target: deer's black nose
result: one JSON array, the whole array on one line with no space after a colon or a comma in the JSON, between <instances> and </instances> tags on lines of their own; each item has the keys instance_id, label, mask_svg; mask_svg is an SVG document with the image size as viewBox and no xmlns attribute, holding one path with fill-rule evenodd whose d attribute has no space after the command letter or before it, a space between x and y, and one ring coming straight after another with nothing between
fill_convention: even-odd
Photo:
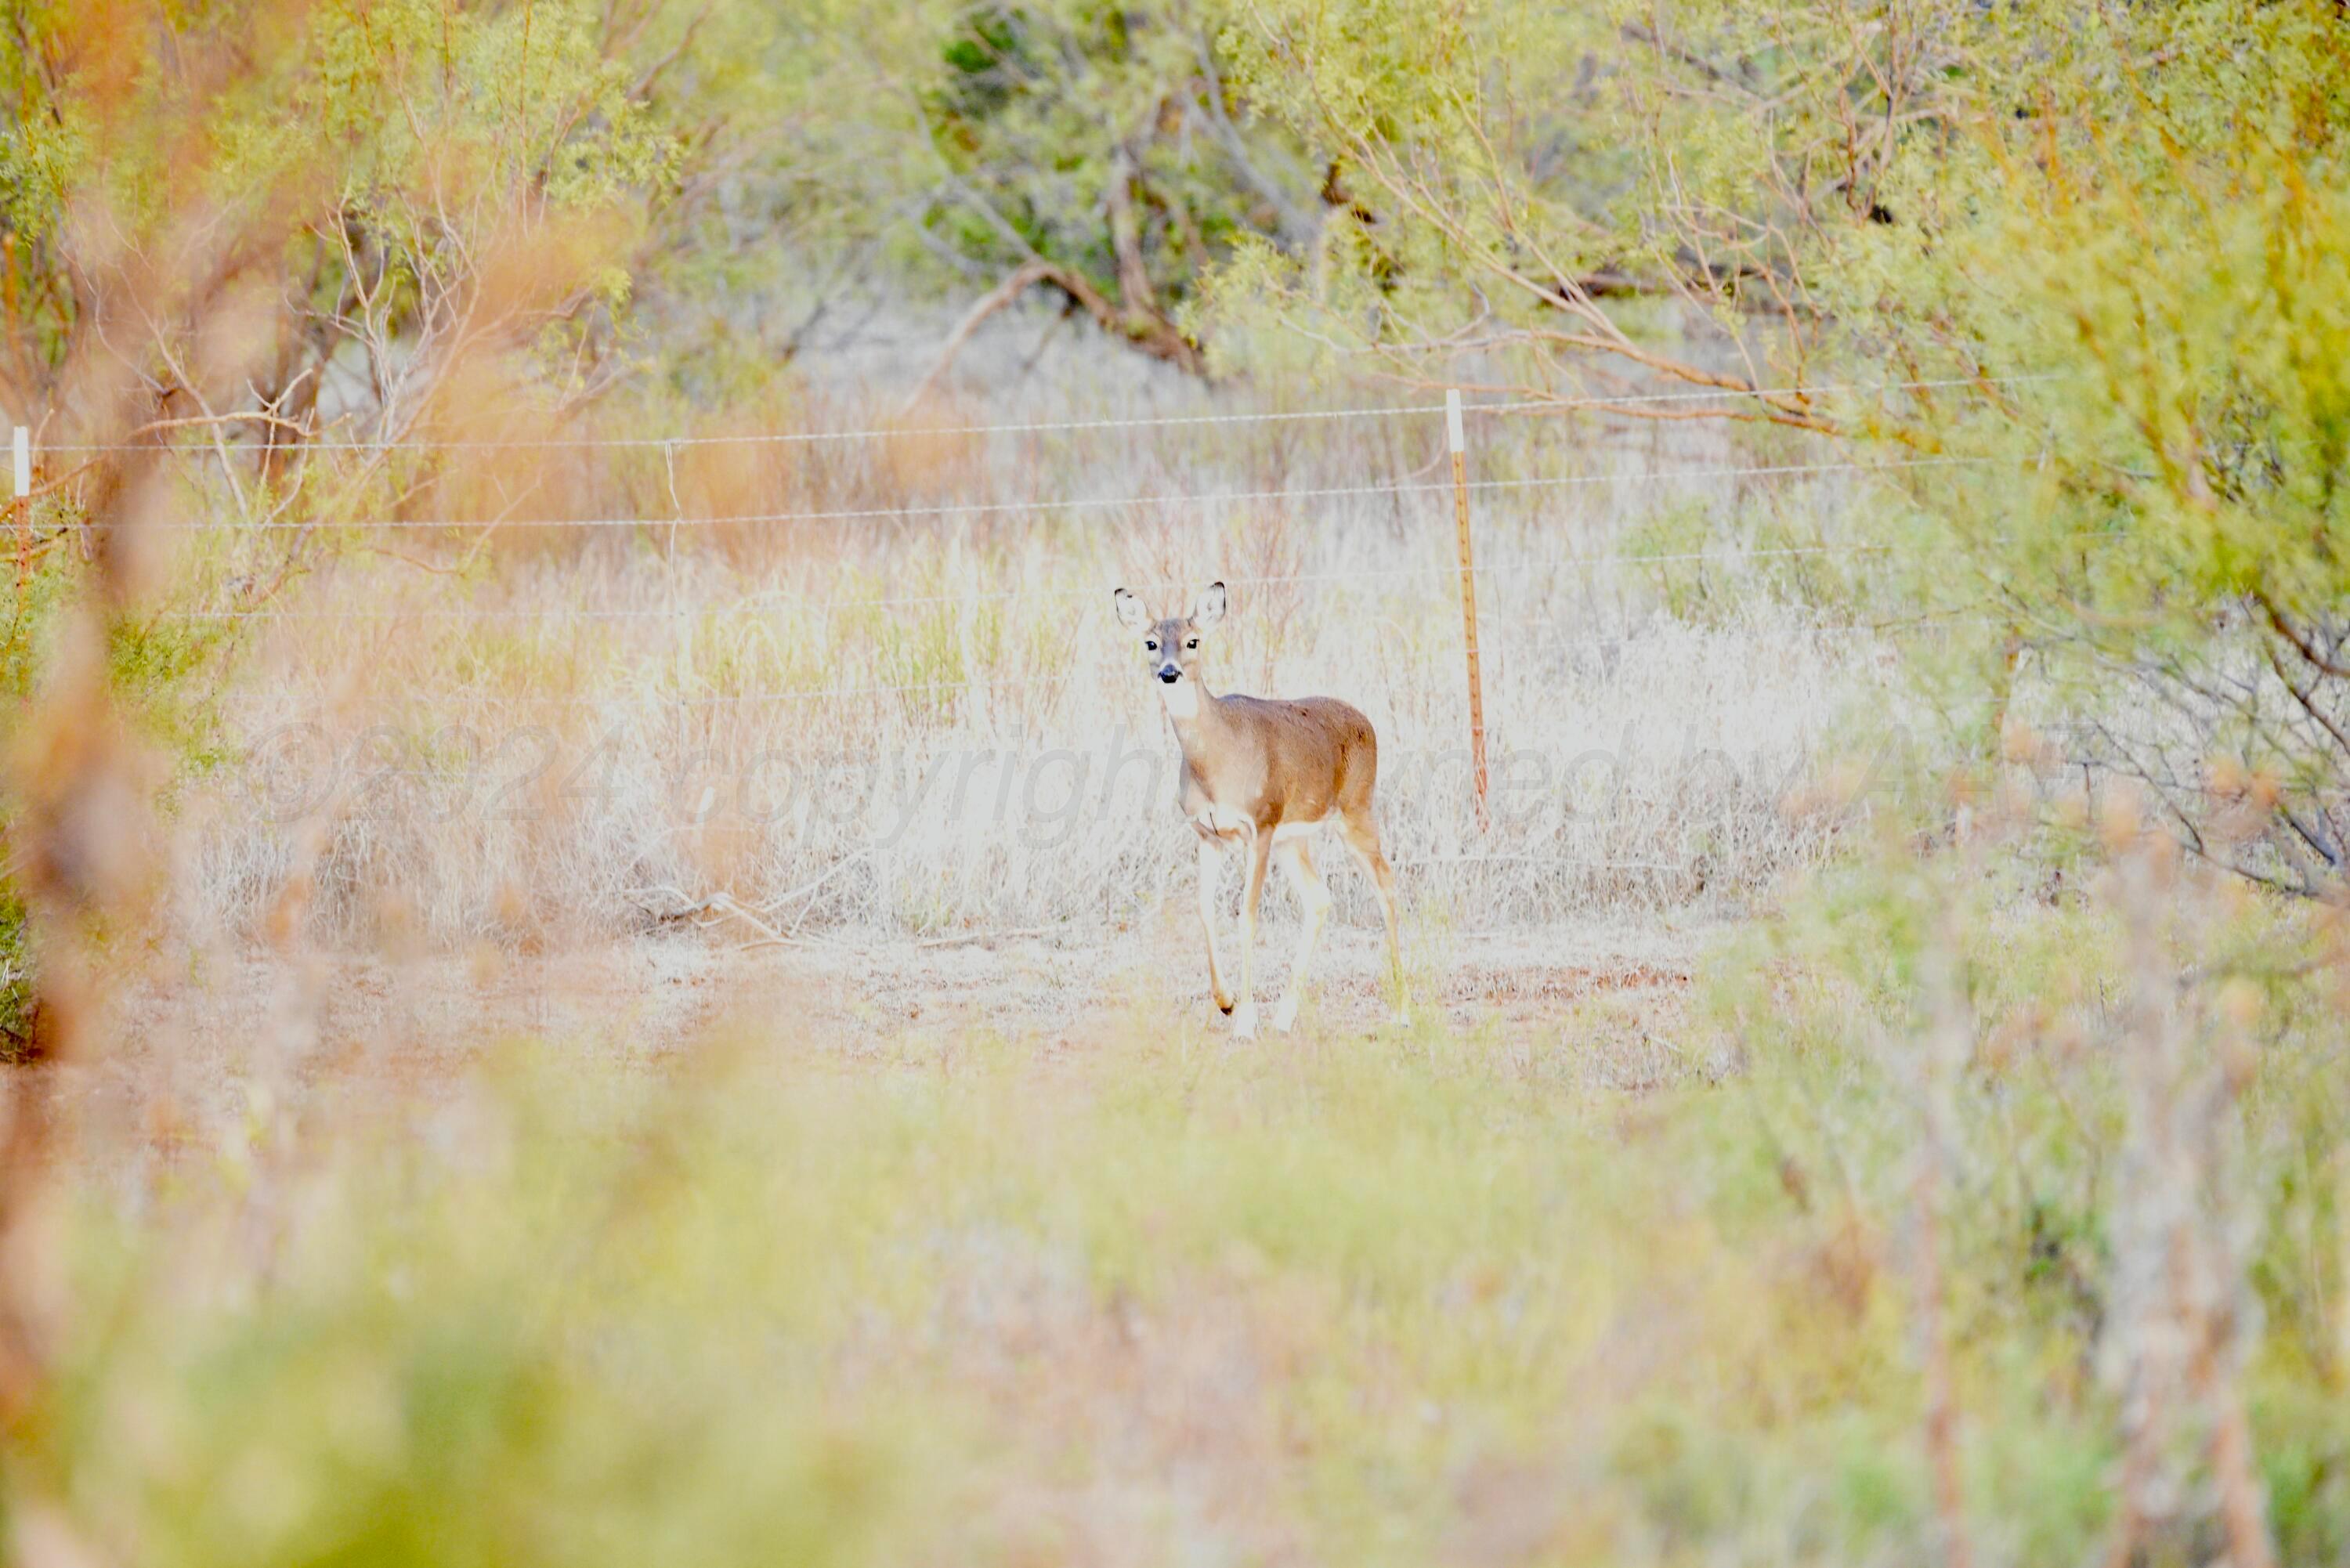
<instances>
[{"instance_id":1,"label":"deer's black nose","mask_svg":"<svg viewBox=\"0 0 2350 1568\"><path fill-rule=\"evenodd\" d=\"M1163 682L1171 684L1180 678L1180 671L1175 665L1170 664L1161 666L1158 672L1158 678Z\"/></svg>"}]
</instances>

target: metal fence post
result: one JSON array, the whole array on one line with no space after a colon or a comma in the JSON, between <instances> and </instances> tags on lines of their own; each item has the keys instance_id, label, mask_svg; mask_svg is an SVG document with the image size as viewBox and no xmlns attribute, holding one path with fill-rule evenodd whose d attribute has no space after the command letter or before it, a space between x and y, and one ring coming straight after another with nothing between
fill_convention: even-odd
<instances>
[{"instance_id":1,"label":"metal fence post","mask_svg":"<svg viewBox=\"0 0 2350 1568\"><path fill-rule=\"evenodd\" d=\"M1475 588L1475 575L1465 466L1465 443L1461 400L1458 389L1449 389L1446 395L1446 415L1454 487L1461 597L1462 609L1476 814L1481 833L1490 828L1488 799L1489 784Z\"/></svg>"}]
</instances>

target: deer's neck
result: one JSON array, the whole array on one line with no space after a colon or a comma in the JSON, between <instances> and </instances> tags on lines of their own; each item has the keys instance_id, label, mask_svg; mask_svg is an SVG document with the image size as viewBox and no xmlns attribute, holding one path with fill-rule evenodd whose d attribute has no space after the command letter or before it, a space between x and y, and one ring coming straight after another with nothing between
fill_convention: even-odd
<instances>
[{"instance_id":1,"label":"deer's neck","mask_svg":"<svg viewBox=\"0 0 2350 1568\"><path fill-rule=\"evenodd\" d=\"M1162 702L1185 753L1192 753L1214 726L1218 715L1217 700L1199 680L1189 678L1173 685L1161 687Z\"/></svg>"}]
</instances>

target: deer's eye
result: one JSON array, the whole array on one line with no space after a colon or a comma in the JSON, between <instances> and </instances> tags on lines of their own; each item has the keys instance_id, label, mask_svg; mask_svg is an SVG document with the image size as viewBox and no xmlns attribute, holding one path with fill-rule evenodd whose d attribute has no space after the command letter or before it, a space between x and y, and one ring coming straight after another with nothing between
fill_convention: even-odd
<instances>
[{"instance_id":1,"label":"deer's eye","mask_svg":"<svg viewBox=\"0 0 2350 1568\"><path fill-rule=\"evenodd\" d=\"M1188 650L1196 650L1200 645L1197 639L1188 639L1186 646Z\"/></svg>"},{"instance_id":2,"label":"deer's eye","mask_svg":"<svg viewBox=\"0 0 2350 1568\"><path fill-rule=\"evenodd\" d=\"M1154 639L1146 639L1145 647L1148 651L1157 651L1159 646L1159 641Z\"/></svg>"}]
</instances>

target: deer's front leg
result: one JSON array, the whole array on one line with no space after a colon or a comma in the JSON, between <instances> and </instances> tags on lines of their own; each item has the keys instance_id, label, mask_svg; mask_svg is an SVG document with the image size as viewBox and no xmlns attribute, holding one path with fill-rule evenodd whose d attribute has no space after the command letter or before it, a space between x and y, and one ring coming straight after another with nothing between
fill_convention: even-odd
<instances>
[{"instance_id":1,"label":"deer's front leg","mask_svg":"<svg viewBox=\"0 0 2350 1568\"><path fill-rule=\"evenodd\" d=\"M1241 912L1240 939L1242 946L1240 1002L1233 1016L1233 1032L1236 1039L1253 1039L1256 1030L1253 976L1255 928L1263 887L1266 877L1273 838L1269 828L1252 831L1245 841L1248 857L1247 875Z\"/></svg>"},{"instance_id":2,"label":"deer's front leg","mask_svg":"<svg viewBox=\"0 0 2350 1568\"><path fill-rule=\"evenodd\" d=\"M1222 866L1222 851L1217 842L1203 836L1198 846L1199 888L1198 893L1199 912L1205 937L1211 995L1218 1008L1228 1016L1234 1011L1234 1001L1223 983L1219 959L1216 925L1216 895Z\"/></svg>"}]
</instances>

